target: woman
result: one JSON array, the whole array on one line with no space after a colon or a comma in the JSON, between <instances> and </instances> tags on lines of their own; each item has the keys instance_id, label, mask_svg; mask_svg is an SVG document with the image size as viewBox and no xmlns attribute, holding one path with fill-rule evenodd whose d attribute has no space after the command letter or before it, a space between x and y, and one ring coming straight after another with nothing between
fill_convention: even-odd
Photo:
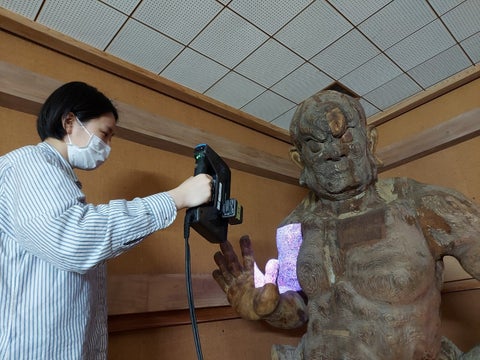
<instances>
[{"instance_id":1,"label":"woman","mask_svg":"<svg viewBox=\"0 0 480 360\"><path fill-rule=\"evenodd\" d=\"M94 205L87 203L73 169L94 170L107 159L118 116L117 111L109 99L95 88L82 82L70 82L55 90L44 103L37 120L37 129L42 142L35 146L25 146L0 157L0 359L105 359L107 351L106 261L137 245L148 235L172 224L179 209L197 206L208 201L211 195L211 177L203 174L190 178L172 190L133 200L112 200L108 204Z\"/></svg>"}]
</instances>

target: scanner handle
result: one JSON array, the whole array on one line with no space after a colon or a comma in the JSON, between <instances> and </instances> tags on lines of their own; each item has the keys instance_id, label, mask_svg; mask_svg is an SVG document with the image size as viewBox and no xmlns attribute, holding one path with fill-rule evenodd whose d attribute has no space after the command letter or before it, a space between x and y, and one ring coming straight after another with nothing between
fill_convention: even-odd
<instances>
[{"instance_id":1,"label":"scanner handle","mask_svg":"<svg viewBox=\"0 0 480 360\"><path fill-rule=\"evenodd\" d=\"M195 162L194 175L197 175L203 173L208 173L207 161L205 152L203 150L205 149L205 145L201 144L196 146L194 153Z\"/></svg>"},{"instance_id":2,"label":"scanner handle","mask_svg":"<svg viewBox=\"0 0 480 360\"><path fill-rule=\"evenodd\" d=\"M211 168L209 172L209 164L205 150L207 145L205 144L200 144L195 147L194 152L195 165L194 172L194 176L201 174L210 174L212 177L212 200L207 204L214 204L217 199L217 190L216 181L217 183L216 175L211 170Z\"/></svg>"}]
</instances>

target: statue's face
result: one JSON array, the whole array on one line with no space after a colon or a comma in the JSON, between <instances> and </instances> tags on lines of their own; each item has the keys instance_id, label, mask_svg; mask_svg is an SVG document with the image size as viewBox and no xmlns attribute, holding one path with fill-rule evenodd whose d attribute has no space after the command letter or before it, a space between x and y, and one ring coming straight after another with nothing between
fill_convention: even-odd
<instances>
[{"instance_id":1,"label":"statue's face","mask_svg":"<svg viewBox=\"0 0 480 360\"><path fill-rule=\"evenodd\" d=\"M348 119L339 107L334 104L330 103L310 109L309 113L304 116L300 123L299 140L301 147L300 154L304 167L302 175L302 180L306 186L316 193L319 197L342 200L354 196L362 192L373 181L374 173L368 154L369 146L365 126L358 118Z\"/></svg>"}]
</instances>

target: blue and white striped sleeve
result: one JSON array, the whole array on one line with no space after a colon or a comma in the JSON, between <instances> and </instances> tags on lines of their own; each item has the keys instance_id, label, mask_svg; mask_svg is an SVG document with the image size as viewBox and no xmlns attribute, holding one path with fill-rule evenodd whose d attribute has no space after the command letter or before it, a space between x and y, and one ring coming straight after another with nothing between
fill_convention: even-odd
<instances>
[{"instance_id":1,"label":"blue and white striped sleeve","mask_svg":"<svg viewBox=\"0 0 480 360\"><path fill-rule=\"evenodd\" d=\"M83 273L105 260L116 256L134 245L148 235L171 224L176 216L176 207L168 193L160 193L144 198L137 198L130 201L122 200L114 200L106 204L98 205L86 204L84 195L64 170L50 163L35 152L31 152L17 158L2 169L2 180L3 186L2 195L6 197L3 202L9 209L5 212L9 218L4 223L6 232L24 249L63 270Z\"/></svg>"}]
</instances>

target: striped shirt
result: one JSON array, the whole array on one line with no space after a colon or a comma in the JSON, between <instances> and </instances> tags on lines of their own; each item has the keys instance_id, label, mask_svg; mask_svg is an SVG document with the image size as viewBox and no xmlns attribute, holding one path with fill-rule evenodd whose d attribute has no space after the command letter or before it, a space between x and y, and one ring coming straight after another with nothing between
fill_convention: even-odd
<instances>
[{"instance_id":1,"label":"striped shirt","mask_svg":"<svg viewBox=\"0 0 480 360\"><path fill-rule=\"evenodd\" d=\"M18 360L23 359L106 359L107 349L106 268L105 260L115 257L137 244L145 237L153 232L168 226L173 222L177 214L173 200L166 192L131 200L113 200L107 204L95 205L87 204L77 178L68 162L49 144L43 142L35 146L26 146L0 157L0 359Z\"/></svg>"}]
</instances>

